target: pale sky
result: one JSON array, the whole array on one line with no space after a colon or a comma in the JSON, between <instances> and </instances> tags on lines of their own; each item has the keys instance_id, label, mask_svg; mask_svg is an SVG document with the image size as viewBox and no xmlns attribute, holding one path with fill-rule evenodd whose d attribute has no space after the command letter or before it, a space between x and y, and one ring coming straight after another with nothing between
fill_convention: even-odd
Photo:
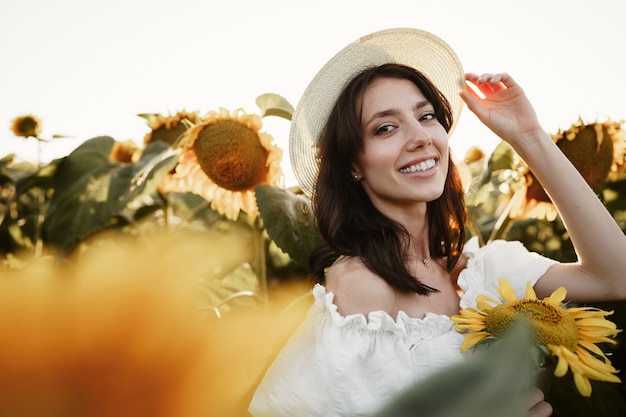
<instances>
[{"instance_id":1,"label":"pale sky","mask_svg":"<svg viewBox=\"0 0 626 417\"><path fill-rule=\"evenodd\" d=\"M295 106L311 78L326 61L348 43L367 33L393 27L414 27L431 31L448 42L457 52L467 72L508 72L524 87L546 129L552 133L568 127L580 117L587 121L626 118L626 71L623 64L626 52L626 1L620 0L429 0L264 0L203 1L199 0L0 0L0 157L12 152L29 161L37 157L36 142L13 137L10 128L13 118L30 112L42 119L43 138L62 133L73 138L56 140L42 147L44 161L67 154L84 140L107 134L122 142L131 138L140 144L149 128L137 113L174 113L180 110L205 112L223 107L258 113L255 97L267 92L279 93ZM465 109L450 144L459 157L473 144L490 151L498 140ZM289 186L294 182L287 149L288 120L266 117L263 130L272 135L284 150L283 166Z\"/></svg>"}]
</instances>

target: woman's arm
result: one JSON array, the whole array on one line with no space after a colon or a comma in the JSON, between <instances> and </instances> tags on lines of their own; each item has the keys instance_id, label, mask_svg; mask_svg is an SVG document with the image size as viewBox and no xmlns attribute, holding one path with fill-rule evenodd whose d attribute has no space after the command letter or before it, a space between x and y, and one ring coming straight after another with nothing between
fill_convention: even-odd
<instances>
[{"instance_id":1,"label":"woman's arm","mask_svg":"<svg viewBox=\"0 0 626 417\"><path fill-rule=\"evenodd\" d=\"M568 297L573 301L593 301L626 299L626 237L613 218L576 169L540 125L533 108L521 87L507 74L466 74L466 80L479 90L485 97L480 96L468 86L461 95L470 109L488 127L504 140L509 143L525 162L544 188L557 208L570 236L578 257L578 264L559 264L552 266L534 287L539 297L549 296L554 289L563 286L568 290Z\"/></svg>"}]
</instances>

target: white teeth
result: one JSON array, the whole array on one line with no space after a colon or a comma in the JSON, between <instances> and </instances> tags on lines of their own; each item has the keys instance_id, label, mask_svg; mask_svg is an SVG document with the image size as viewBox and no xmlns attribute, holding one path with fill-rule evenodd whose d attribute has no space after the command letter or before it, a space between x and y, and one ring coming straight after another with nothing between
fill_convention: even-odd
<instances>
[{"instance_id":1,"label":"white teeth","mask_svg":"<svg viewBox=\"0 0 626 417\"><path fill-rule=\"evenodd\" d=\"M432 159L428 159L430 160L423 161L417 164L404 168L401 169L400 172L405 173L411 173L424 171L431 168L435 166L435 161Z\"/></svg>"}]
</instances>

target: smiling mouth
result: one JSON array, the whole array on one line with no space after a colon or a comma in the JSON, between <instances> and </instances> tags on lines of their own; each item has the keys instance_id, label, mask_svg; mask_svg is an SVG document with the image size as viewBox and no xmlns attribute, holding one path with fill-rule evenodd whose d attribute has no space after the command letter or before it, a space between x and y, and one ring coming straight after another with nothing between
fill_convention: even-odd
<instances>
[{"instance_id":1,"label":"smiling mouth","mask_svg":"<svg viewBox=\"0 0 626 417\"><path fill-rule=\"evenodd\" d=\"M422 172L432 168L436 165L436 163L434 159L430 159L423 161L416 164L405 167L401 169L400 168L400 172L405 173L409 173Z\"/></svg>"}]
</instances>

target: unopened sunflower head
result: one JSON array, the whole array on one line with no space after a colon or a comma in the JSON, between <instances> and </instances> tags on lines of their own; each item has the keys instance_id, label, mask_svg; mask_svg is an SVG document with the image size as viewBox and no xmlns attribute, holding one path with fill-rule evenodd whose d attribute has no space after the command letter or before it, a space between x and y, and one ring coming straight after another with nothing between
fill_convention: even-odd
<instances>
[{"instance_id":1,"label":"unopened sunflower head","mask_svg":"<svg viewBox=\"0 0 626 417\"><path fill-rule=\"evenodd\" d=\"M12 130L15 136L22 137L37 137L41 132L41 121L35 116L31 114L17 117L12 121Z\"/></svg>"},{"instance_id":2,"label":"unopened sunflower head","mask_svg":"<svg viewBox=\"0 0 626 417\"><path fill-rule=\"evenodd\" d=\"M615 178L620 175L624 168L626 148L625 131L621 128L623 121L616 122L610 119L603 122L598 121L587 123L580 119L566 130L562 130L551 136L553 140L581 174L591 188L596 189L608 178ZM554 220L558 214L550 199L541 185L532 173L526 169L525 175L526 185L526 197L522 205L514 210L512 216L518 218L544 218L548 220Z\"/></svg>"},{"instance_id":3,"label":"unopened sunflower head","mask_svg":"<svg viewBox=\"0 0 626 417\"><path fill-rule=\"evenodd\" d=\"M181 111L173 115L164 116L159 114L154 114L144 115L147 121L151 131L144 136L144 146L156 140L162 141L172 145L180 138L183 133L199 120L199 116L195 113L185 111Z\"/></svg>"},{"instance_id":4,"label":"unopened sunflower head","mask_svg":"<svg viewBox=\"0 0 626 417\"><path fill-rule=\"evenodd\" d=\"M113 145L109 157L111 161L119 163L132 163L136 162L139 158L141 152L137 144L133 140L129 140L124 142L120 142L116 141Z\"/></svg>"},{"instance_id":5,"label":"unopened sunflower head","mask_svg":"<svg viewBox=\"0 0 626 417\"><path fill-rule=\"evenodd\" d=\"M230 219L236 220L242 210L254 219L258 216L254 187L263 184L283 186L283 174L280 165L283 151L275 145L271 135L260 132L262 125L260 116L246 113L241 109L231 112L222 108L217 112L213 111L204 116L200 122L185 132L179 143L181 152L176 172L162 183L160 189L164 191L192 191L210 201L213 208Z\"/></svg>"},{"instance_id":6,"label":"unopened sunflower head","mask_svg":"<svg viewBox=\"0 0 626 417\"><path fill-rule=\"evenodd\" d=\"M553 375L560 377L566 374L569 368L572 371L576 387L582 395L588 397L591 393L590 379L611 382L621 382L617 375L618 371L613 367L606 356L596 344L601 343L616 343L614 338L621 330L616 329L615 324L604 317L613 313L590 307L567 308L563 303L567 292L562 286L549 297L538 300L531 285L527 285L525 297L518 300L510 283L502 278L498 290L504 301L500 302L488 296L480 296L476 298L477 308L468 308L461 310L460 314L451 317L458 331L468 332L460 349L464 352L488 338L499 338L505 335L514 325L522 320L528 324L532 341L559 359Z\"/></svg>"},{"instance_id":7,"label":"unopened sunflower head","mask_svg":"<svg viewBox=\"0 0 626 417\"><path fill-rule=\"evenodd\" d=\"M479 147L477 146L472 146L465 152L464 157L464 162L467 164L472 164L480 161L484 159L485 155L484 151Z\"/></svg>"}]
</instances>

